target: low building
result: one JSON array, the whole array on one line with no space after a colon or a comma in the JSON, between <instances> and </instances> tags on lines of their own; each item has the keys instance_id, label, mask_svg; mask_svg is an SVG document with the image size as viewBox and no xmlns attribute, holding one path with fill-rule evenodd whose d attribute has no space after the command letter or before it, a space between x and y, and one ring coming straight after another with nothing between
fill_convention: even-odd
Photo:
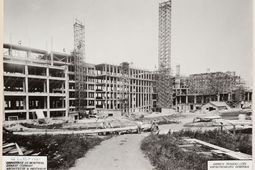
<instances>
[{"instance_id":1,"label":"low building","mask_svg":"<svg viewBox=\"0 0 255 170\"><path fill-rule=\"evenodd\" d=\"M208 113L213 111L217 112L219 111L226 110L230 109L230 105L229 107L225 102L214 102L212 101L208 103L203 105L201 108L202 113Z\"/></svg>"}]
</instances>

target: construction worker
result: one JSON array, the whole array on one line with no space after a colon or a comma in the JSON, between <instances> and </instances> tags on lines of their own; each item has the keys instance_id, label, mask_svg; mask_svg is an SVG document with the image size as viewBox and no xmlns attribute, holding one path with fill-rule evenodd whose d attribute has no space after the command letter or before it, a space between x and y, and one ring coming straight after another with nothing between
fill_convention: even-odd
<instances>
[{"instance_id":1,"label":"construction worker","mask_svg":"<svg viewBox=\"0 0 255 170\"><path fill-rule=\"evenodd\" d=\"M159 129L158 124L154 121L152 124L151 129L151 133L154 134L158 134L159 133Z\"/></svg>"},{"instance_id":2,"label":"construction worker","mask_svg":"<svg viewBox=\"0 0 255 170\"><path fill-rule=\"evenodd\" d=\"M101 126L102 129L105 129L106 127L106 122L102 121Z\"/></svg>"},{"instance_id":3,"label":"construction worker","mask_svg":"<svg viewBox=\"0 0 255 170\"><path fill-rule=\"evenodd\" d=\"M244 105L244 101L241 101L241 107L242 109Z\"/></svg>"},{"instance_id":4,"label":"construction worker","mask_svg":"<svg viewBox=\"0 0 255 170\"><path fill-rule=\"evenodd\" d=\"M141 121L137 121L137 132L140 133L141 133L142 129L142 122Z\"/></svg>"},{"instance_id":5,"label":"construction worker","mask_svg":"<svg viewBox=\"0 0 255 170\"><path fill-rule=\"evenodd\" d=\"M109 129L110 128L112 128L112 126L110 122L108 124Z\"/></svg>"}]
</instances>

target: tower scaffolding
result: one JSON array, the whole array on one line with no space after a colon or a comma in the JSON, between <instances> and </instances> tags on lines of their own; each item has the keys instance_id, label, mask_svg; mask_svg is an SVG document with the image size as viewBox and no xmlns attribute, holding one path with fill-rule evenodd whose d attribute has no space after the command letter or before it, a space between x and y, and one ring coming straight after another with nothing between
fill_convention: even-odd
<instances>
[{"instance_id":1,"label":"tower scaffolding","mask_svg":"<svg viewBox=\"0 0 255 170\"><path fill-rule=\"evenodd\" d=\"M129 76L129 63L125 62L124 62L120 64L122 65L120 67L121 75L121 95L120 95L121 97L120 102L121 110L121 114L124 115L124 114L128 115L129 111L129 81L130 83Z\"/></svg>"},{"instance_id":2,"label":"tower scaffolding","mask_svg":"<svg viewBox=\"0 0 255 170\"><path fill-rule=\"evenodd\" d=\"M86 81L86 77L85 73L86 73L83 69L83 64L81 63L85 62L85 27L83 23L77 19L76 18L73 26L74 28L74 55L75 75L75 108L79 115L79 117L85 113L86 105Z\"/></svg>"},{"instance_id":3,"label":"tower scaffolding","mask_svg":"<svg viewBox=\"0 0 255 170\"><path fill-rule=\"evenodd\" d=\"M172 102L172 94L173 90L172 87L173 85L171 75L171 0L169 0L159 4L159 33L158 64L157 84L158 102L158 107L163 108L171 108L173 103Z\"/></svg>"}]
</instances>

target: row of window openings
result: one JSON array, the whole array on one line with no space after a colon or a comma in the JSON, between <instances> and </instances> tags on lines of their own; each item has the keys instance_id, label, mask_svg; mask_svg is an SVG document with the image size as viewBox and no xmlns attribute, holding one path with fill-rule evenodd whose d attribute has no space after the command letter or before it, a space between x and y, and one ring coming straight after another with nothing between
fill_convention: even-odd
<instances>
[{"instance_id":1,"label":"row of window openings","mask_svg":"<svg viewBox=\"0 0 255 170\"><path fill-rule=\"evenodd\" d=\"M4 67L4 72L8 73L17 74L25 74L25 69L24 65L23 67L15 65L7 64L5 62ZM35 75L42 76L46 76L46 68L44 69L45 68L32 67L28 67L28 75ZM49 69L49 76L54 77L65 77L65 74L63 70L55 69Z\"/></svg>"},{"instance_id":2,"label":"row of window openings","mask_svg":"<svg viewBox=\"0 0 255 170\"><path fill-rule=\"evenodd\" d=\"M121 79L118 79L110 78L108 76L107 80L102 79L98 79L94 82L99 83L109 83L114 84L112 83L117 84L122 84L122 83ZM137 85L150 86L151 84L151 82L147 81L132 80L130 80L130 83L133 84Z\"/></svg>"},{"instance_id":3,"label":"row of window openings","mask_svg":"<svg viewBox=\"0 0 255 170\"><path fill-rule=\"evenodd\" d=\"M22 92L26 92L25 87L24 89L25 83L23 82L14 82L12 83L5 83L4 87L4 91L9 91ZM39 92L43 93L47 91L47 89L46 82L32 82L28 82L29 86L28 87L28 92ZM49 92L52 93L65 93L65 88L64 83L62 83L50 82L50 87ZM29 85L32 84L33 83L33 85ZM53 87L54 85L54 89Z\"/></svg>"},{"instance_id":4,"label":"row of window openings","mask_svg":"<svg viewBox=\"0 0 255 170\"><path fill-rule=\"evenodd\" d=\"M10 110L17 109L17 110L22 109L26 109L25 103L26 102L21 100L13 101L8 100L6 101L5 102L5 108L6 110ZM46 105L45 101L31 100L33 101L29 101L29 109L46 109L47 107L47 103ZM65 106L65 101L63 100L56 100L58 101L52 100L50 103L50 108L64 108Z\"/></svg>"},{"instance_id":5,"label":"row of window openings","mask_svg":"<svg viewBox=\"0 0 255 170\"><path fill-rule=\"evenodd\" d=\"M142 78L151 79L155 78L155 76L151 74L147 74L143 72L136 70L131 70L130 72L130 76L138 78ZM121 72L121 70L119 68L115 67L110 67L110 68L106 66L106 69L103 69L102 73L118 74L122 73Z\"/></svg>"}]
</instances>

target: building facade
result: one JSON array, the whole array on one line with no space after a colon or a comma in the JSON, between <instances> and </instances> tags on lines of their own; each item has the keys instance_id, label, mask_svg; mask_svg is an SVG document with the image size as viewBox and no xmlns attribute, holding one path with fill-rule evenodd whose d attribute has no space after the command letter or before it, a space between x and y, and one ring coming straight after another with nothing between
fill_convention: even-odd
<instances>
[{"instance_id":1,"label":"building facade","mask_svg":"<svg viewBox=\"0 0 255 170\"><path fill-rule=\"evenodd\" d=\"M75 119L91 114L129 115L136 112L148 112L160 110L159 100L159 87L160 72L156 72L135 68L126 63L122 63L119 65L108 64L104 63L100 64L90 64L82 62L83 98L82 96L83 113L78 113L77 104L76 86L77 81L75 73L75 55L56 52L50 52L43 50L26 47L18 45L4 44L3 67L4 75L4 101L5 109L4 120L37 119L36 111L41 111L46 118L61 117L72 117ZM211 101L223 101L233 105L241 100L250 102L252 99L252 91L249 89L241 89L241 79L232 72L222 72L195 74L186 77L180 76L179 70L177 75L169 80L172 84L168 84L173 91L171 95L171 108L175 108L177 112L193 111L202 107L202 105Z\"/></svg>"},{"instance_id":2,"label":"building facade","mask_svg":"<svg viewBox=\"0 0 255 170\"><path fill-rule=\"evenodd\" d=\"M242 82L241 77L236 75L235 72L215 72L196 74L192 74L186 77L180 76L178 70L178 74L174 77L173 84L174 89L173 100L173 105L177 112L181 112L194 111L201 108L201 106L212 101L222 102L226 102L228 104L233 107L237 107L240 102L243 101L247 102L251 102L252 98L252 90L245 87L244 83Z\"/></svg>"},{"instance_id":3,"label":"building facade","mask_svg":"<svg viewBox=\"0 0 255 170\"><path fill-rule=\"evenodd\" d=\"M77 112L76 82L75 75L75 56L71 54L52 52L16 45L4 44L4 58L3 62L4 74L4 90L5 112L5 120L29 119L33 119L37 117L35 113L39 110L43 112L45 117L72 117L77 118L80 116ZM104 112L123 112L127 114L134 112L140 112L151 111L156 105L155 83L156 79L154 72L145 70L128 67L127 72L123 74L121 65L103 64L94 64L82 63L83 81L84 88L83 93L83 98L84 114ZM125 111L122 106L124 97L126 101ZM125 77L126 82L123 85L123 77ZM123 98L124 90L125 93Z\"/></svg>"}]
</instances>

